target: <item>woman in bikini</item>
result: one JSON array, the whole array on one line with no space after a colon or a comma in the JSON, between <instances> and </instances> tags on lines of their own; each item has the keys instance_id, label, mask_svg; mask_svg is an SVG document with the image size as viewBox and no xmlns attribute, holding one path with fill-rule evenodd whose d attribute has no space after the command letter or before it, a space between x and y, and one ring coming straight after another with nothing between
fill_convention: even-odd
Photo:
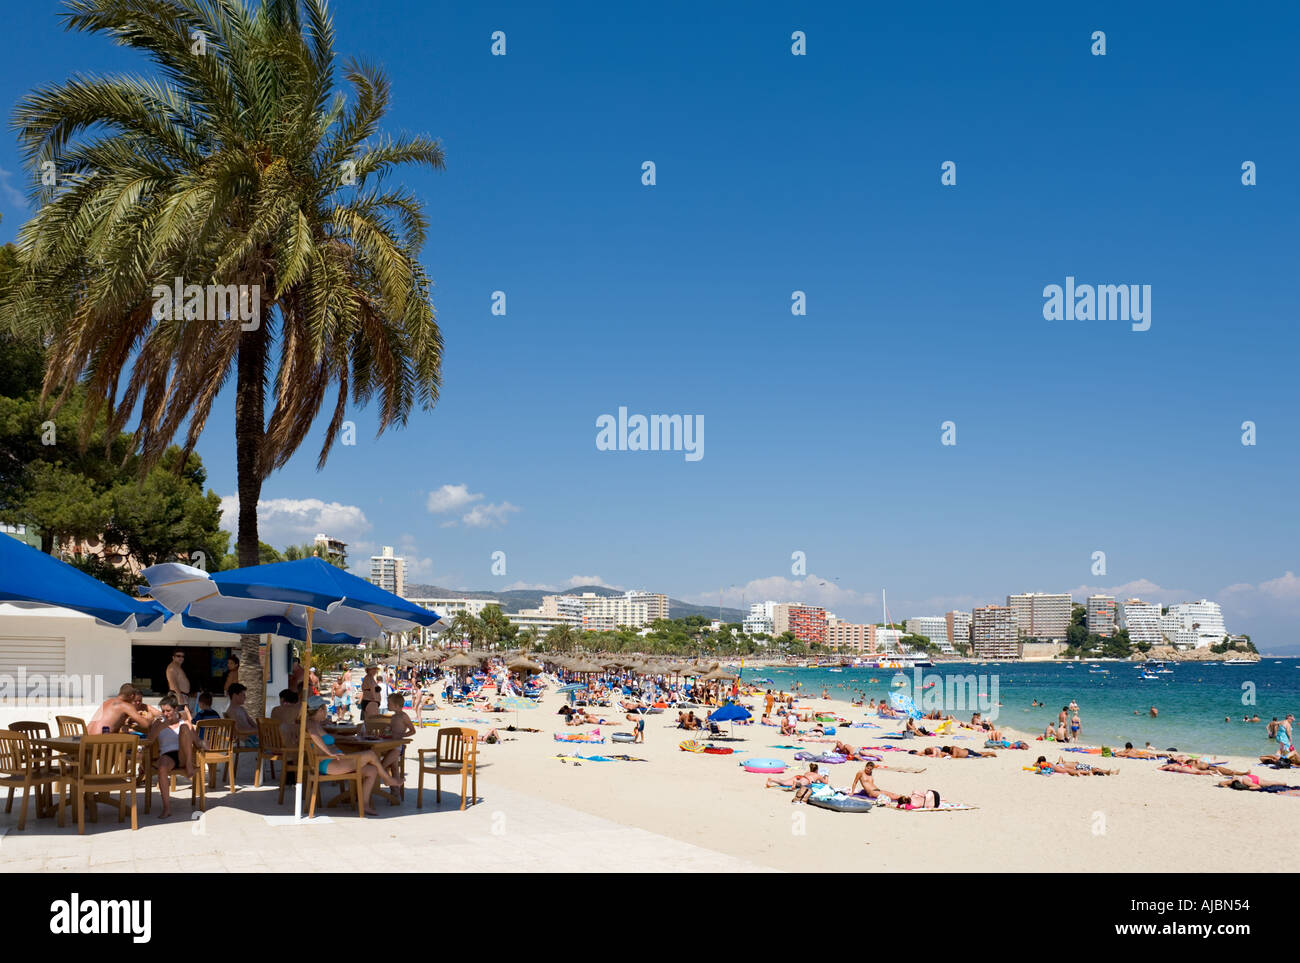
<instances>
[{"instance_id":1,"label":"woman in bikini","mask_svg":"<svg viewBox=\"0 0 1300 963\"><path fill-rule=\"evenodd\" d=\"M370 805L370 798L377 779L390 788L400 788L404 781L389 774L373 750L344 754L334 749L334 737L324 731L323 726L327 718L327 702L322 696L309 696L307 703L308 719L306 727L307 735L325 757L320 763L320 774L342 774L360 771L363 775L362 795L365 814L378 815L377 811Z\"/></svg>"}]
</instances>

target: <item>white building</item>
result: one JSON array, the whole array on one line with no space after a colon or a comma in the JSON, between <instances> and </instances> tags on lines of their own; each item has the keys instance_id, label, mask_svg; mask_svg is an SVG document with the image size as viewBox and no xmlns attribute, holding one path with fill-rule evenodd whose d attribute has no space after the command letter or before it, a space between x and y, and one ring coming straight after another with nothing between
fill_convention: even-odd
<instances>
[{"instance_id":1,"label":"white building","mask_svg":"<svg viewBox=\"0 0 1300 963\"><path fill-rule=\"evenodd\" d=\"M668 618L669 607L667 595L629 590L622 595L604 596L588 591L579 595L552 595L543 597L540 611L547 616L558 617L578 614L584 628L597 631L612 630L620 626L642 628L657 620Z\"/></svg>"},{"instance_id":2,"label":"white building","mask_svg":"<svg viewBox=\"0 0 1300 963\"><path fill-rule=\"evenodd\" d=\"M506 613L506 618L520 629L527 628L535 629L540 636L554 628L562 626L568 626L574 628L581 628L581 620L563 616L553 616L544 614L540 608L522 610L517 613Z\"/></svg>"},{"instance_id":3,"label":"white building","mask_svg":"<svg viewBox=\"0 0 1300 963\"><path fill-rule=\"evenodd\" d=\"M927 637L945 653L953 653L953 647L948 638L948 619L944 616L934 616L930 617L916 617L908 619L905 624L907 633Z\"/></svg>"},{"instance_id":4,"label":"white building","mask_svg":"<svg viewBox=\"0 0 1300 963\"><path fill-rule=\"evenodd\" d=\"M179 618L172 618L156 630L129 632L103 625L88 615L57 607L21 607L0 603L0 729L18 720L46 721L56 732L55 715L71 715L88 720L108 696L115 695L122 684L131 683L141 690L151 706L167 691L166 669L176 648L186 653L183 665L194 693L205 689L214 693L214 706L220 713L228 706L221 689L228 654L240 652L240 635L185 627ZM292 658L290 641L263 635L264 663L268 706L276 704L275 693L286 687Z\"/></svg>"},{"instance_id":5,"label":"white building","mask_svg":"<svg viewBox=\"0 0 1300 963\"><path fill-rule=\"evenodd\" d=\"M1161 624L1163 634L1171 638L1179 648L1194 648L1205 647L1223 642L1227 632L1220 607L1217 603L1202 599L1197 601L1171 605Z\"/></svg>"},{"instance_id":6,"label":"white building","mask_svg":"<svg viewBox=\"0 0 1300 963\"><path fill-rule=\"evenodd\" d=\"M1156 603L1150 603L1134 598L1118 604L1118 616L1120 627L1127 630L1131 643L1147 643L1153 645L1163 644L1164 640L1162 632L1162 607Z\"/></svg>"},{"instance_id":7,"label":"white building","mask_svg":"<svg viewBox=\"0 0 1300 963\"><path fill-rule=\"evenodd\" d=\"M743 622L743 629L746 634L753 635L762 633L770 636L774 634L774 624L771 613L771 607L776 604L773 602L750 603L749 614Z\"/></svg>"},{"instance_id":8,"label":"white building","mask_svg":"<svg viewBox=\"0 0 1300 963\"><path fill-rule=\"evenodd\" d=\"M954 651L958 651L960 646L969 645L971 640L972 613L953 609L945 614L946 632L948 642Z\"/></svg>"},{"instance_id":9,"label":"white building","mask_svg":"<svg viewBox=\"0 0 1300 963\"><path fill-rule=\"evenodd\" d=\"M381 555L371 557L371 571L369 581L385 590L404 597L406 582L406 561L404 557L396 556L391 546L384 546Z\"/></svg>"},{"instance_id":10,"label":"white building","mask_svg":"<svg viewBox=\"0 0 1300 963\"><path fill-rule=\"evenodd\" d=\"M869 644L877 654L894 654L899 651L901 638L904 634L903 630L872 625L870 634L871 638Z\"/></svg>"},{"instance_id":11,"label":"white building","mask_svg":"<svg viewBox=\"0 0 1300 963\"><path fill-rule=\"evenodd\" d=\"M1017 624L1013 610L1009 607L990 605L974 608L972 614L972 641L974 653L978 658L998 660L1020 658L1020 650L1017 638Z\"/></svg>"},{"instance_id":12,"label":"white building","mask_svg":"<svg viewBox=\"0 0 1300 963\"><path fill-rule=\"evenodd\" d=\"M419 635L421 643L426 644L432 642L435 636L447 631L453 618L460 612L467 612L476 617L480 616L486 606L498 604L492 599L479 599L450 597L438 598L420 597L407 600L440 616L440 621L433 626L422 629Z\"/></svg>"}]
</instances>

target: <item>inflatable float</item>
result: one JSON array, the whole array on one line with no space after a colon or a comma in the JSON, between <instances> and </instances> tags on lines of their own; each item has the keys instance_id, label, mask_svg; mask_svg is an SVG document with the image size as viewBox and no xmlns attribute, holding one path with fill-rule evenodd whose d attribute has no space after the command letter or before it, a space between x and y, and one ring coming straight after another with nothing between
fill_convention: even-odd
<instances>
[{"instance_id":1,"label":"inflatable float","mask_svg":"<svg viewBox=\"0 0 1300 963\"><path fill-rule=\"evenodd\" d=\"M738 763L748 772L759 773L783 773L788 766L783 761L776 759L749 758Z\"/></svg>"},{"instance_id":2,"label":"inflatable float","mask_svg":"<svg viewBox=\"0 0 1300 963\"><path fill-rule=\"evenodd\" d=\"M852 796L837 792L832 794L819 796L814 795L807 799L807 803L812 806L838 812L867 812L874 806L871 799L864 796Z\"/></svg>"},{"instance_id":3,"label":"inflatable float","mask_svg":"<svg viewBox=\"0 0 1300 963\"><path fill-rule=\"evenodd\" d=\"M634 742L635 737L633 733L616 732L611 735L611 741L617 743L630 743Z\"/></svg>"},{"instance_id":4,"label":"inflatable float","mask_svg":"<svg viewBox=\"0 0 1300 963\"><path fill-rule=\"evenodd\" d=\"M554 740L561 742L596 743L604 744L604 737L595 734L575 733L554 733Z\"/></svg>"}]
</instances>

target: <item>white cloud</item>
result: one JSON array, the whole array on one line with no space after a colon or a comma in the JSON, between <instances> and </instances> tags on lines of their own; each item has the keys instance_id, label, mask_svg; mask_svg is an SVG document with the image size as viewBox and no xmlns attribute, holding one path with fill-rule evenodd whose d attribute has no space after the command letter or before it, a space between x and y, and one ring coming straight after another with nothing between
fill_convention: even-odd
<instances>
[{"instance_id":1,"label":"white cloud","mask_svg":"<svg viewBox=\"0 0 1300 963\"><path fill-rule=\"evenodd\" d=\"M566 584L566 588L574 588L580 586L598 586L622 591L622 586L612 585L598 575L574 575L569 578Z\"/></svg>"},{"instance_id":2,"label":"white cloud","mask_svg":"<svg viewBox=\"0 0 1300 963\"><path fill-rule=\"evenodd\" d=\"M353 541L372 527L361 507L311 498L307 499L274 498L258 500L258 519L259 539L279 549L291 544L310 542L317 533L324 533L349 543L350 555L361 543ZM221 497L222 528L236 533L238 518L238 498L234 494Z\"/></svg>"},{"instance_id":3,"label":"white cloud","mask_svg":"<svg viewBox=\"0 0 1300 963\"><path fill-rule=\"evenodd\" d=\"M554 586L540 583L529 583L518 581L509 584L504 587L503 591L524 590L540 590L550 592L555 592L559 590Z\"/></svg>"},{"instance_id":4,"label":"white cloud","mask_svg":"<svg viewBox=\"0 0 1300 963\"><path fill-rule=\"evenodd\" d=\"M686 600L701 606L722 605L735 608L745 604L765 600L798 601L831 609L841 616L848 610L863 611L873 605L879 610L879 596L874 593L862 593L839 586L834 580L811 574L803 579L791 579L780 575L752 580L742 586L729 587L720 593L706 591L687 596Z\"/></svg>"},{"instance_id":5,"label":"white cloud","mask_svg":"<svg viewBox=\"0 0 1300 963\"><path fill-rule=\"evenodd\" d=\"M1181 589L1166 589L1148 579L1142 578L1110 587L1092 586L1078 586L1070 591L1071 597L1081 604L1090 595L1112 595L1118 601L1136 598L1149 602L1165 605L1203 596Z\"/></svg>"},{"instance_id":6,"label":"white cloud","mask_svg":"<svg viewBox=\"0 0 1300 963\"><path fill-rule=\"evenodd\" d=\"M468 527L490 527L494 525L505 525L509 513L521 511L518 507L507 501L497 504L477 505L469 512L462 517L461 521Z\"/></svg>"},{"instance_id":7,"label":"white cloud","mask_svg":"<svg viewBox=\"0 0 1300 963\"><path fill-rule=\"evenodd\" d=\"M469 493L467 484L452 485L446 484L434 491L429 492L427 500L427 509L430 513L437 514L458 510L475 501L481 500L484 496L480 493Z\"/></svg>"}]
</instances>

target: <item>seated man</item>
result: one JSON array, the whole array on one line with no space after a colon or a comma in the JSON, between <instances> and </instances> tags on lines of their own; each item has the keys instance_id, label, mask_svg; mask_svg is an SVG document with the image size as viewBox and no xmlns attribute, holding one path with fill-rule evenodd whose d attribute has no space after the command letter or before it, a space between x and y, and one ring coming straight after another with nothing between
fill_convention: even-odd
<instances>
[{"instance_id":1,"label":"seated man","mask_svg":"<svg viewBox=\"0 0 1300 963\"><path fill-rule=\"evenodd\" d=\"M247 698L245 685L239 683L233 683L229 690L229 698L230 704L225 713L225 717L235 722L235 738L245 746L256 746L258 729L256 723L244 707Z\"/></svg>"},{"instance_id":2,"label":"seated man","mask_svg":"<svg viewBox=\"0 0 1300 963\"><path fill-rule=\"evenodd\" d=\"M883 797L892 800L896 799L898 795L889 793L877 787L874 782L874 771L876 767L873 762L867 762L862 770L856 774L849 790L848 795L862 794L872 799Z\"/></svg>"},{"instance_id":3,"label":"seated man","mask_svg":"<svg viewBox=\"0 0 1300 963\"><path fill-rule=\"evenodd\" d=\"M120 687L118 695L105 700L87 723L87 734L117 733L128 719L145 731L149 729L153 721L149 713L137 708L138 691L131 684L125 684Z\"/></svg>"}]
</instances>

